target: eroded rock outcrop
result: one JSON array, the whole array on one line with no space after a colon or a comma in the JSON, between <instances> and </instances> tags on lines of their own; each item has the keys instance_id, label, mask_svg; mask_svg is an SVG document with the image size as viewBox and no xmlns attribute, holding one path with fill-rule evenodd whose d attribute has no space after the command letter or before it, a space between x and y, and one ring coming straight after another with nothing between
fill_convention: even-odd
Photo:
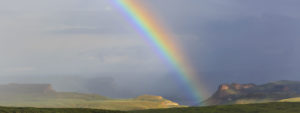
<instances>
[{"instance_id":1,"label":"eroded rock outcrop","mask_svg":"<svg viewBox=\"0 0 300 113\"><path fill-rule=\"evenodd\" d=\"M300 97L300 82L282 80L284 81L281 81L273 82L261 85L256 85L251 83L249 84L239 84L235 83L229 84L224 84L220 85L217 91L209 98L202 103L202 104L206 105L210 105L231 104L248 103L269 102L276 101L287 98L296 97Z\"/></svg>"}]
</instances>

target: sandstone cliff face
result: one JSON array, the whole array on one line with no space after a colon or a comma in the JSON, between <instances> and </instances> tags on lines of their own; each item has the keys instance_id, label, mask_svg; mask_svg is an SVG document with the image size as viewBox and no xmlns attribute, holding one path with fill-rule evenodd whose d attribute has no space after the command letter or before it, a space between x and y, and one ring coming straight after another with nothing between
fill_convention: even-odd
<instances>
[{"instance_id":1,"label":"sandstone cliff face","mask_svg":"<svg viewBox=\"0 0 300 113\"><path fill-rule=\"evenodd\" d=\"M273 82L261 85L256 85L251 83L249 84L239 84L235 83L229 84L224 84L220 85L217 91L209 98L201 104L208 105L231 104L244 103L249 103L266 102L270 102L279 100L292 97L300 97L300 82L288 81L276 81L278 82Z\"/></svg>"},{"instance_id":2,"label":"sandstone cliff face","mask_svg":"<svg viewBox=\"0 0 300 113\"><path fill-rule=\"evenodd\" d=\"M209 105L213 105L224 104L233 101L236 97L237 96L241 94L246 90L250 88L256 87L256 85L254 84L241 84L234 83L230 84L221 84L218 89L210 98L203 102L205 103L202 104Z\"/></svg>"}]
</instances>

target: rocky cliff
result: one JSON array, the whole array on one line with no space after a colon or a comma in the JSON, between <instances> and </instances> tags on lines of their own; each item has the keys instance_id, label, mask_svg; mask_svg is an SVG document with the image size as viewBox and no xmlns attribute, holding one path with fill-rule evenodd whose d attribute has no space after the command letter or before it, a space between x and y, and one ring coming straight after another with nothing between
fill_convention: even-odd
<instances>
[{"instance_id":1,"label":"rocky cliff","mask_svg":"<svg viewBox=\"0 0 300 113\"><path fill-rule=\"evenodd\" d=\"M239 84L235 83L229 84L224 84L220 85L217 91L209 98L202 103L202 104L206 105L210 105L231 104L241 104L252 103L269 102L278 101L282 99L290 98L295 97L300 97L300 82L292 81L276 81L278 82L273 82L261 85L256 85L251 83L249 84Z\"/></svg>"}]
</instances>

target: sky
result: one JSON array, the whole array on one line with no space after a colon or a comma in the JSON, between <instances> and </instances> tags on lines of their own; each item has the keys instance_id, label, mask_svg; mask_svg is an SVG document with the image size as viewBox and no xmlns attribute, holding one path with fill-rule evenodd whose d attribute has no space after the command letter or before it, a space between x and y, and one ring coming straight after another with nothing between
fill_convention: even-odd
<instances>
[{"instance_id":1,"label":"sky","mask_svg":"<svg viewBox=\"0 0 300 113\"><path fill-rule=\"evenodd\" d=\"M125 98L145 94L151 94L160 95L181 102L186 99L185 94L180 92L183 87L178 85L171 70L167 67L154 49L135 29L109 0L8 0L0 0L0 77L3 78L0 83L29 82L51 83L57 90L99 93L108 96ZM259 84L279 80L300 80L299 74L300 56L299 48L300 37L300 1L295 0L169 0L140 0L147 10L151 12L154 18L163 23L162 27L171 32L184 54L196 70L199 77L210 94L214 92L220 83L255 83Z\"/></svg>"}]
</instances>

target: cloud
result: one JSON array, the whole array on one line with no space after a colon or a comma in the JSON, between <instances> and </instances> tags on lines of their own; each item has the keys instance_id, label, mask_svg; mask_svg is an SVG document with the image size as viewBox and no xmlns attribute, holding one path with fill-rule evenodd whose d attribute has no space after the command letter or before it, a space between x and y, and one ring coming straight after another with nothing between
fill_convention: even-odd
<instances>
[{"instance_id":1,"label":"cloud","mask_svg":"<svg viewBox=\"0 0 300 113\"><path fill-rule=\"evenodd\" d=\"M180 86L174 86L172 73L148 42L143 39L117 9L107 0L42 0L30 0L22 1L12 0L8 1L0 0L0 35L0 62L1 76L14 76L12 77L28 75L44 77L65 76L79 76L83 78L95 78L108 77L110 82L105 84L121 92L126 91L125 97L135 96L139 94L150 93L166 96L173 99L178 96L182 96ZM260 83L274 80L287 79L300 80L298 67L300 63L299 56L299 33L300 25L298 8L299 1L291 0L229 0L225 1L215 0L153 0L149 1L143 0L145 7L153 13L155 19L161 21L161 26L171 32L186 56L203 80L211 93L218 84L226 82L253 82Z\"/></svg>"},{"instance_id":2,"label":"cloud","mask_svg":"<svg viewBox=\"0 0 300 113\"><path fill-rule=\"evenodd\" d=\"M2 71L12 73L23 73L35 71L37 69L34 67L14 67L12 68L6 68L2 69Z\"/></svg>"}]
</instances>

